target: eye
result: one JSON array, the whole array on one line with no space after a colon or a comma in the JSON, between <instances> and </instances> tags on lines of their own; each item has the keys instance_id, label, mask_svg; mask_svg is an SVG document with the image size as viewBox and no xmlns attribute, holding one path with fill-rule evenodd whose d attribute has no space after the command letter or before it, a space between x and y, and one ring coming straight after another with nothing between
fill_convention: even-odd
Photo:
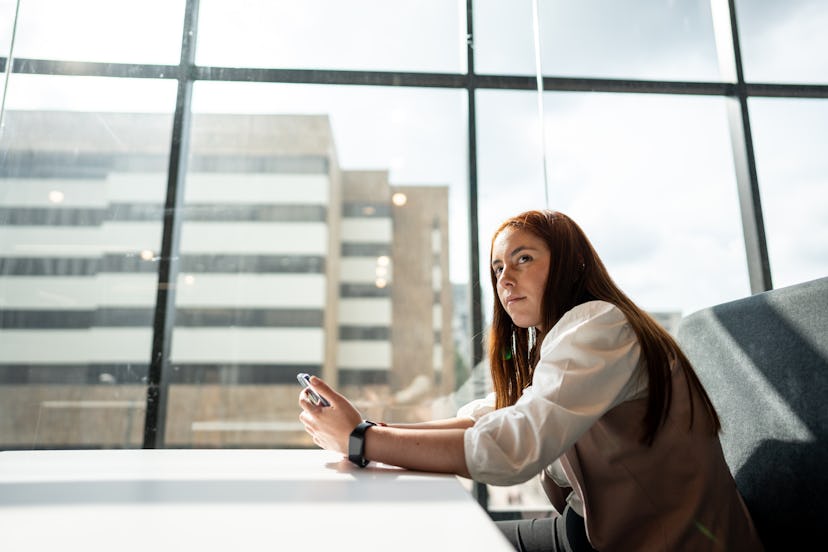
<instances>
[{"instance_id":1,"label":"eye","mask_svg":"<svg viewBox=\"0 0 828 552\"><path fill-rule=\"evenodd\" d=\"M502 265L498 265L498 266L493 267L493 271L496 276L498 276L502 273L503 269L503 267Z\"/></svg>"},{"instance_id":2,"label":"eye","mask_svg":"<svg viewBox=\"0 0 828 552\"><path fill-rule=\"evenodd\" d=\"M518 258L518 263L524 263L532 260L532 258L530 255L526 254L522 255Z\"/></svg>"}]
</instances>

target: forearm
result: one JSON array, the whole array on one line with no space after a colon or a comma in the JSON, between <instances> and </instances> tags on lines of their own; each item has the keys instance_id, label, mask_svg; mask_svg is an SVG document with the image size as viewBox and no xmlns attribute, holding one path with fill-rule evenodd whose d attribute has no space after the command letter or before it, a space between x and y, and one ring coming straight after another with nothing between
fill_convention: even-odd
<instances>
[{"instance_id":1,"label":"forearm","mask_svg":"<svg viewBox=\"0 0 828 552\"><path fill-rule=\"evenodd\" d=\"M365 446L365 457L372 460L413 470L454 474L470 478L465 460L464 443L464 428L429 429L419 429L375 426L366 431Z\"/></svg>"},{"instance_id":2,"label":"forearm","mask_svg":"<svg viewBox=\"0 0 828 552\"><path fill-rule=\"evenodd\" d=\"M465 429L474 426L474 420L462 417L451 418L413 423L397 423L387 424L387 427L406 429Z\"/></svg>"},{"instance_id":3,"label":"forearm","mask_svg":"<svg viewBox=\"0 0 828 552\"><path fill-rule=\"evenodd\" d=\"M448 473L469 477L465 461L464 442L464 431L475 423L469 418L452 418L419 424L400 424L406 427L394 427L383 425L374 425L365 432L363 456L368 459L414 470ZM339 394L315 375L309 382L315 391L327 399L331 404L325 407L315 405L306 399L307 389L300 393L299 404L302 409L299 418L315 443L322 448L348 454L349 446L349 435L361 420L360 413L346 398Z\"/></svg>"}]
</instances>

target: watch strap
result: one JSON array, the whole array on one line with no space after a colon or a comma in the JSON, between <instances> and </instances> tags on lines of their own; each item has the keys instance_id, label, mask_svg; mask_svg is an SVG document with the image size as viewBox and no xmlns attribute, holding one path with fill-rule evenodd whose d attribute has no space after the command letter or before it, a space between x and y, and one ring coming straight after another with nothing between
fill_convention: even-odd
<instances>
[{"instance_id":1,"label":"watch strap","mask_svg":"<svg viewBox=\"0 0 828 552\"><path fill-rule=\"evenodd\" d=\"M363 469L370 461L364 457L365 445L365 434L368 428L377 425L376 423L366 420L356 426L349 436L348 447L348 459L353 463Z\"/></svg>"}]
</instances>

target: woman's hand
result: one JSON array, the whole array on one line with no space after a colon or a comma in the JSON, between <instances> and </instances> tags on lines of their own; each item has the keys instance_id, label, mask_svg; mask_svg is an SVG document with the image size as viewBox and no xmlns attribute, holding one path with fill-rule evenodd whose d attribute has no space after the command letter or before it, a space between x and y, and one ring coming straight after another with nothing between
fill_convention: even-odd
<instances>
[{"instance_id":1,"label":"woman's hand","mask_svg":"<svg viewBox=\"0 0 828 552\"><path fill-rule=\"evenodd\" d=\"M363 421L359 412L350 401L335 391L318 377L312 376L310 380L311 387L330 402L330 406L316 406L307 397L307 392L304 388L300 393L299 404L303 410L299 417L306 430L311 436L315 444L324 449L336 451L348 456L348 441L350 434L357 425Z\"/></svg>"}]
</instances>

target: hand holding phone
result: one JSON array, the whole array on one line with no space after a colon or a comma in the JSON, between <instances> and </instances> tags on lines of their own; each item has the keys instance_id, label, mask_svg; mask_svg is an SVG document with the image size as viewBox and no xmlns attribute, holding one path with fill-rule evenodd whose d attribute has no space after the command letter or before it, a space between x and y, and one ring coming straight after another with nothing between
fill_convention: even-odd
<instances>
[{"instance_id":1,"label":"hand holding phone","mask_svg":"<svg viewBox=\"0 0 828 552\"><path fill-rule=\"evenodd\" d=\"M325 398L321 396L317 393L311 388L309 383L310 375L306 373L297 373L297 379L301 385L307 389L307 395L312 403L319 406L330 406L330 404Z\"/></svg>"}]
</instances>

